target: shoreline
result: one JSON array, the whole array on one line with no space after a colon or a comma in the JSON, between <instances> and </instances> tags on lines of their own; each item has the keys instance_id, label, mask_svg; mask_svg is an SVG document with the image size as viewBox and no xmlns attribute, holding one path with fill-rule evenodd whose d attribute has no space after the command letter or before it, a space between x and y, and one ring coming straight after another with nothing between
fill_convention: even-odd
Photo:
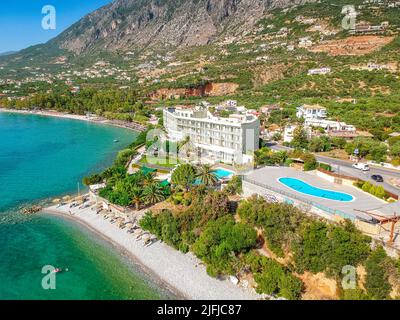
<instances>
[{"instance_id":1,"label":"shoreline","mask_svg":"<svg viewBox=\"0 0 400 320\"><path fill-rule=\"evenodd\" d=\"M101 117L90 117L83 115L78 115L65 113L56 111L46 110L42 110L34 111L36 110L16 109L12 109L0 107L0 113L10 113L28 115L34 115L48 117L52 117L57 118L74 120L83 121L91 123L104 125L108 125L125 129L133 131L137 133L145 130L145 125L141 128L137 125L133 123L115 120L109 120L105 118Z\"/></svg>"},{"instance_id":2,"label":"shoreline","mask_svg":"<svg viewBox=\"0 0 400 320\"><path fill-rule=\"evenodd\" d=\"M108 242L128 257L133 264L139 266L156 284L160 284L163 289L170 292L179 299L200 300L254 300L263 298L252 289L245 289L235 285L228 280L218 280L207 275L206 268L202 262L196 257L192 253L184 254L160 241L154 243L148 247L144 247L142 241L136 241L132 234L127 233L125 229L120 229L101 216L96 214L91 208L81 209L74 208L70 209L68 205L62 207L51 206L42 210L44 214L56 215L80 224L93 232ZM68 213L71 210L72 214Z\"/></svg>"},{"instance_id":3,"label":"shoreline","mask_svg":"<svg viewBox=\"0 0 400 320\"><path fill-rule=\"evenodd\" d=\"M68 214L59 212L51 209L44 209L42 214L46 215L46 214L59 217L63 219L67 220L79 225L88 230L96 236L105 241L109 243L113 249L117 250L124 258L128 259L130 264L134 265L138 269L138 273L143 272L156 285L157 285L163 288L159 291L167 292L172 295L179 300L183 300L188 299L177 288L173 288L156 274L149 269L144 265L137 262L137 257L128 250L98 230L82 219L76 218Z\"/></svg>"}]
</instances>

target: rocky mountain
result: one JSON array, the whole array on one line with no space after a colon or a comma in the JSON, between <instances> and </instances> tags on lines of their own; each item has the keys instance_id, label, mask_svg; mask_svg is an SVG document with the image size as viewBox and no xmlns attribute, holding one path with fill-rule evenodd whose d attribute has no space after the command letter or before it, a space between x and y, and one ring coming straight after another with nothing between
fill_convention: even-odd
<instances>
[{"instance_id":1,"label":"rocky mountain","mask_svg":"<svg viewBox=\"0 0 400 320\"><path fill-rule=\"evenodd\" d=\"M356 126L384 140L389 132L400 131L399 105L400 93L400 3L395 0L376 1L356 0L120 0L115 1L88 15L46 44L31 47L14 54L0 58L0 93L5 101L23 106L27 99L37 93L64 97L79 92L83 97L89 92L106 90L134 90L145 104L154 105L191 103L206 98L213 102L234 99L247 106L256 109L267 104L281 105L285 112L275 114L272 121L283 122L294 113L295 107L303 103L317 103L327 107L330 116ZM357 20L354 29L344 28L343 21L349 1L357 9ZM59 98L50 98L50 105Z\"/></svg>"},{"instance_id":2,"label":"rocky mountain","mask_svg":"<svg viewBox=\"0 0 400 320\"><path fill-rule=\"evenodd\" d=\"M120 50L128 50L147 47L158 47L162 48L191 46L208 44L223 35L236 34L250 29L262 17L266 14L268 10L296 5L313 1L301 0L116 0L110 4L101 8L85 17L49 43L60 48L79 54L99 50L113 51Z\"/></svg>"}]
</instances>

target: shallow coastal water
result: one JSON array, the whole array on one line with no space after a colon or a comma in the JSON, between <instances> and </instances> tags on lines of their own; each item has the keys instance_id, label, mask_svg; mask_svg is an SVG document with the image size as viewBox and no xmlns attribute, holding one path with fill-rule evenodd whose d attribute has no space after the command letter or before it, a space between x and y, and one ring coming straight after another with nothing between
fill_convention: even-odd
<instances>
[{"instance_id":1,"label":"shallow coastal water","mask_svg":"<svg viewBox=\"0 0 400 320\"><path fill-rule=\"evenodd\" d=\"M117 151L132 142L136 136L134 132L118 128L92 124L80 121L37 116L0 113L0 299L155 299L168 297L169 293L165 292L136 266L132 265L112 246L81 226L58 217L40 215L33 217L23 216L16 212L20 206L77 191L78 185L84 175L105 167L111 163ZM56 275L56 290L43 290L41 284L43 275L41 272L44 265L51 265L68 271ZM117 138L120 143L114 143Z\"/></svg>"}]
</instances>

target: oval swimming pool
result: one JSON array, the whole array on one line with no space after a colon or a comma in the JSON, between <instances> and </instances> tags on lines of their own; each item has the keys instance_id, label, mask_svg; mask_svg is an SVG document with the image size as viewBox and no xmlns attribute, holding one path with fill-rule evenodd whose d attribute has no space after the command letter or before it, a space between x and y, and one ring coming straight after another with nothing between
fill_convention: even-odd
<instances>
[{"instance_id":1,"label":"oval swimming pool","mask_svg":"<svg viewBox=\"0 0 400 320\"><path fill-rule=\"evenodd\" d=\"M349 202L354 200L353 196L349 194L335 191L318 188L311 185L301 180L294 178L284 177L277 180L284 185L298 192L312 196L330 200L345 202Z\"/></svg>"}]
</instances>

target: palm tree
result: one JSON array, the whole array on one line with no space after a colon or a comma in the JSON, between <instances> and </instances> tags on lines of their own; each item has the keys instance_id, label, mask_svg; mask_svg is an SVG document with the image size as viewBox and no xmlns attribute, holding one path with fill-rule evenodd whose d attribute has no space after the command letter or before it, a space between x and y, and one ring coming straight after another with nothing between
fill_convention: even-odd
<instances>
[{"instance_id":1,"label":"palm tree","mask_svg":"<svg viewBox=\"0 0 400 320\"><path fill-rule=\"evenodd\" d=\"M132 198L132 204L135 205L137 211L138 210L139 210L144 198L144 194L142 188L138 187L134 187L133 189L132 187L130 194Z\"/></svg>"},{"instance_id":2,"label":"palm tree","mask_svg":"<svg viewBox=\"0 0 400 320\"><path fill-rule=\"evenodd\" d=\"M201 181L201 182L207 186L212 186L216 184L218 180L217 176L215 174L212 170L211 166L206 164L202 164L197 170L198 171L197 176Z\"/></svg>"},{"instance_id":3,"label":"palm tree","mask_svg":"<svg viewBox=\"0 0 400 320\"><path fill-rule=\"evenodd\" d=\"M155 175L154 173L149 173L145 175L143 179L143 186L147 187L148 186L149 186L154 183L154 179Z\"/></svg>"},{"instance_id":4,"label":"palm tree","mask_svg":"<svg viewBox=\"0 0 400 320\"><path fill-rule=\"evenodd\" d=\"M195 183L196 177L196 171L194 167L192 165L188 164L181 164L174 170L171 177L171 181L174 186L179 186L183 188L187 191L189 190L191 186Z\"/></svg>"},{"instance_id":5,"label":"palm tree","mask_svg":"<svg viewBox=\"0 0 400 320\"><path fill-rule=\"evenodd\" d=\"M151 205L162 201L165 200L165 195L164 190L161 185L157 182L153 182L153 183L144 188L143 194L145 202Z\"/></svg>"}]
</instances>

